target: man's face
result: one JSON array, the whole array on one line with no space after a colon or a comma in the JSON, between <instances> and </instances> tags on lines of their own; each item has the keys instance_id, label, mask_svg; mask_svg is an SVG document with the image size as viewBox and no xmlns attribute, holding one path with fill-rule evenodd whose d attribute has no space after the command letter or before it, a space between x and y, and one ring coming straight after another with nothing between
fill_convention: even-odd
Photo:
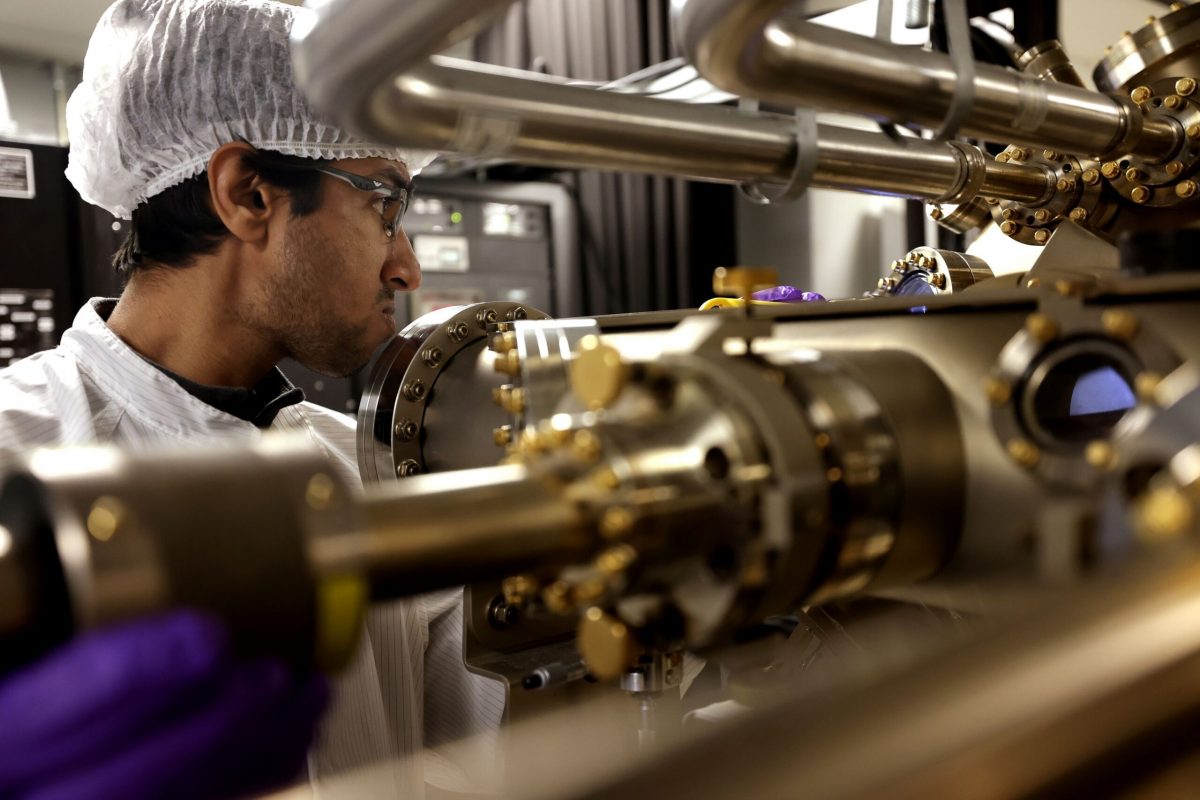
<instances>
[{"instance_id":1,"label":"man's face","mask_svg":"<svg viewBox=\"0 0 1200 800\"><path fill-rule=\"evenodd\" d=\"M261 291L256 315L289 355L312 370L332 376L346 376L365 364L376 347L395 333L395 291L412 291L420 285L420 268L406 235L400 230L390 239L386 234L380 211L381 198L333 177L321 175L321 206L311 214L287 219L281 248L274 249L276 261ZM379 158L337 160L332 166L396 186L410 179L405 165Z\"/></svg>"}]
</instances>

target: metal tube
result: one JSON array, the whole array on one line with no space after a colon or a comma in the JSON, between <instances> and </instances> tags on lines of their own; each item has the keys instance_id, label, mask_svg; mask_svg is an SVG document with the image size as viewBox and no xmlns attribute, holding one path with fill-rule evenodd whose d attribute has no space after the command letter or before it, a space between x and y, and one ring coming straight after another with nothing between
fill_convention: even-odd
<instances>
[{"instance_id":1,"label":"metal tube","mask_svg":"<svg viewBox=\"0 0 1200 800\"><path fill-rule=\"evenodd\" d=\"M531 477L521 465L512 465L410 477L401 482L369 488L360 507L360 530L317 538L310 545L310 556L318 573L364 572L376 599L404 596L522 571L528 568L578 559L592 550L580 513L559 492Z\"/></svg>"},{"instance_id":2,"label":"metal tube","mask_svg":"<svg viewBox=\"0 0 1200 800\"><path fill-rule=\"evenodd\" d=\"M530 73L494 70L471 62L435 58L378 90L352 123L371 137L412 146L555 166L643 172L735 183L787 183L796 157L793 121L785 116L750 113L731 108L694 105L574 87ZM960 147L916 139L897 142L882 135L825 125L819 127L819 158L813 185L938 200L968 185L980 184L994 197L1034 202L1047 193L1047 174L1038 167L990 162L969 165ZM966 174L982 168L983 176Z\"/></svg>"},{"instance_id":3,"label":"metal tube","mask_svg":"<svg viewBox=\"0 0 1200 800\"><path fill-rule=\"evenodd\" d=\"M847 111L890 121L909 121L935 130L945 119L954 97L956 75L947 55L874 40L781 15L786 3L780 0L752 4L734 0L689 0L680 18L681 39L690 59L705 78L726 91L776 102ZM1067 84L1048 82L998 67L981 64L976 67L974 103L961 132L985 139L1102 155L1128 152L1149 158L1167 158L1175 151L1182 135L1174 123L1145 119L1130 103Z\"/></svg>"}]
</instances>

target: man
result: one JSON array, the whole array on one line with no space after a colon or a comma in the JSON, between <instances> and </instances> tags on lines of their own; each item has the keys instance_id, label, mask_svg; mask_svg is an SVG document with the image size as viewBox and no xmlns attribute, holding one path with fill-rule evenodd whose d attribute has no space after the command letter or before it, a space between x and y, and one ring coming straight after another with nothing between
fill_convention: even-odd
<instances>
[{"instance_id":1,"label":"man","mask_svg":"<svg viewBox=\"0 0 1200 800\"><path fill-rule=\"evenodd\" d=\"M353 421L309 403L274 365L287 356L328 375L348 375L394 332L394 292L417 289L421 271L401 225L414 174L428 156L363 142L314 115L294 85L287 43L293 17L303 10L262 0L119 0L103 15L89 46L82 83L67 105L71 148L68 176L83 198L134 222L115 263L128 280L120 301L93 300L82 308L58 348L0 371L0 454L15 454L37 446L113 442L129 447L217 438L251 440L270 430L301 431L317 441L356 482ZM295 768L295 758L260 759L279 775L250 775L270 730L260 724L264 715L286 720L297 750L320 702L320 687L269 664L239 664L212 621L184 613L90 637L0 682L0 715L9 712L0 741L18 748L0 757L0 796L198 796L245 791ZM417 797L425 780L458 791L465 776L441 761L396 764L426 741L495 730L504 706L499 686L466 673L461 656L461 611L455 593L373 609L358 659L338 684L309 767L317 779L349 768L387 762L371 775L370 797ZM165 700L142 713L133 733L114 734L97 707L119 717L139 685L158 680ZM198 700L236 683L244 700L217 722L205 722L213 707ZM40 760L20 758L20 744L58 742L83 730L97 734ZM113 672L92 691L86 664L98 658ZM158 679L146 652L156 652L161 670L193 681ZM195 776L224 770L234 775L224 782L197 781ZM164 738L179 744L167 757L153 747ZM57 714L41 715L37 700L56 703Z\"/></svg>"}]
</instances>

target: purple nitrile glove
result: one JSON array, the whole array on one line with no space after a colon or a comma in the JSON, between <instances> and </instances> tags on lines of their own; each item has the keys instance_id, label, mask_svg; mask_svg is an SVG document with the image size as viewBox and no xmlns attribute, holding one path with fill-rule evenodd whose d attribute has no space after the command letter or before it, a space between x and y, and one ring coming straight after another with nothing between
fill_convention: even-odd
<instances>
[{"instance_id":1,"label":"purple nitrile glove","mask_svg":"<svg viewBox=\"0 0 1200 800\"><path fill-rule=\"evenodd\" d=\"M752 292L752 299L765 301L797 303L808 302L823 302L827 299L818 293L799 290L795 287L785 285Z\"/></svg>"},{"instance_id":2,"label":"purple nitrile glove","mask_svg":"<svg viewBox=\"0 0 1200 800\"><path fill-rule=\"evenodd\" d=\"M181 800L228 797L266 790L298 776L318 718L327 701L328 690L321 676L296 676L281 663L271 660L242 661L233 656L225 627L210 618L190 612L178 612L82 635L36 662L0 678L0 798L30 800L174 798Z\"/></svg>"}]
</instances>

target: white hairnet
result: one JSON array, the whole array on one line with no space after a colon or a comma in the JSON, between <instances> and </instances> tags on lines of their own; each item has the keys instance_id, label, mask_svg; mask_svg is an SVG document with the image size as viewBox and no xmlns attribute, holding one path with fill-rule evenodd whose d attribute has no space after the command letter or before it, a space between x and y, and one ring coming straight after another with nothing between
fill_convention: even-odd
<instances>
[{"instance_id":1,"label":"white hairnet","mask_svg":"<svg viewBox=\"0 0 1200 800\"><path fill-rule=\"evenodd\" d=\"M241 137L259 148L292 155L326 159L378 157L404 161L414 173L429 162L434 154L363 142L316 115L294 83L288 36L295 16L313 11L266 0L119 0L105 12L91 38L84 63L83 80L66 105L70 149L67 176L83 199L126 219L141 202L204 171L214 150Z\"/></svg>"}]
</instances>

